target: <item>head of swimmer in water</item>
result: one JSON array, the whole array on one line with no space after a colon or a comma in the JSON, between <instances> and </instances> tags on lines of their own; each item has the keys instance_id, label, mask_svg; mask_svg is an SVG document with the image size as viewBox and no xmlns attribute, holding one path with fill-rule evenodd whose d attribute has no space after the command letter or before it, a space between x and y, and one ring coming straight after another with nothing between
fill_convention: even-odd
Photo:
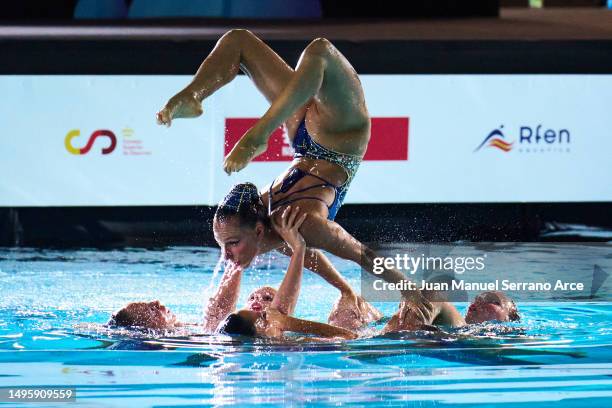
<instances>
[{"instance_id":1,"label":"head of swimmer in water","mask_svg":"<svg viewBox=\"0 0 612 408\"><path fill-rule=\"evenodd\" d=\"M242 183L234 186L217 208L213 221L213 230L215 238L220 247L224 258L242 267L247 267L259 252L266 231L271 225L265 208L261 200L256 186L251 183Z\"/></svg>"},{"instance_id":2,"label":"head of swimmer in water","mask_svg":"<svg viewBox=\"0 0 612 408\"><path fill-rule=\"evenodd\" d=\"M261 336L265 335L267 325L266 312L270 306L276 293L276 289L266 286L254 290L250 295L245 308L229 315L219 326L218 331L227 334L237 334L249 336Z\"/></svg>"},{"instance_id":3,"label":"head of swimmer in water","mask_svg":"<svg viewBox=\"0 0 612 408\"><path fill-rule=\"evenodd\" d=\"M497 321L504 322L521 320L517 308L513 300L500 291L488 291L480 293L469 306L464 320L469 324L475 324L487 321Z\"/></svg>"},{"instance_id":4,"label":"head of swimmer in water","mask_svg":"<svg viewBox=\"0 0 612 408\"><path fill-rule=\"evenodd\" d=\"M174 314L157 300L150 302L133 302L116 312L111 318L108 324L112 326L129 327L135 327L160 330L174 328L177 324L177 320Z\"/></svg>"},{"instance_id":5,"label":"head of swimmer in water","mask_svg":"<svg viewBox=\"0 0 612 408\"><path fill-rule=\"evenodd\" d=\"M231 314L219 325L218 332L226 334L235 334L249 336L263 335L265 332L265 318L262 314L246 309L244 309Z\"/></svg>"},{"instance_id":6,"label":"head of swimmer in water","mask_svg":"<svg viewBox=\"0 0 612 408\"><path fill-rule=\"evenodd\" d=\"M255 312L260 313L268 309L272 303L277 291L273 288L268 286L264 286L257 289L252 292L248 297L245 309Z\"/></svg>"}]
</instances>

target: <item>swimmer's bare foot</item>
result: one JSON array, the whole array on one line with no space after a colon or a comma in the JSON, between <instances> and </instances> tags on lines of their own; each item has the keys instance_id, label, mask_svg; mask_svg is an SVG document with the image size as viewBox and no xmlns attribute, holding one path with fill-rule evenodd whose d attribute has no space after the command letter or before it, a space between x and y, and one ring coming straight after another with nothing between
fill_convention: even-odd
<instances>
[{"instance_id":1,"label":"swimmer's bare foot","mask_svg":"<svg viewBox=\"0 0 612 408\"><path fill-rule=\"evenodd\" d=\"M169 127L173 118L191 118L200 116L203 112L203 109L201 103L197 98L196 93L186 88L171 98L157 114L157 123L161 125L165 125Z\"/></svg>"},{"instance_id":2,"label":"swimmer's bare foot","mask_svg":"<svg viewBox=\"0 0 612 408\"><path fill-rule=\"evenodd\" d=\"M243 136L236 144L225 158L223 166L224 171L229 175L233 172L237 172L241 170L255 157L264 152L267 148L267 140L270 132L261 128L261 126L257 123L243 135Z\"/></svg>"}]
</instances>

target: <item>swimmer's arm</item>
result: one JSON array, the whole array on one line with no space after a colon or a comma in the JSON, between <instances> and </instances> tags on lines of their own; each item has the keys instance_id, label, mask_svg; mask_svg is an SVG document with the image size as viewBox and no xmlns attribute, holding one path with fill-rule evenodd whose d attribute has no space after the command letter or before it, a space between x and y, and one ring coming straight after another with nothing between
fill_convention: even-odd
<instances>
[{"instance_id":1,"label":"swimmer's arm","mask_svg":"<svg viewBox=\"0 0 612 408\"><path fill-rule=\"evenodd\" d=\"M301 212L299 206L293 206L289 205L283 210L280 220L273 220L273 228L293 251L288 269L278 290L271 304L270 308L285 314L292 314L298 298L300 289L306 248L306 244L303 238L299 232L299 228L307 217L309 213Z\"/></svg>"},{"instance_id":2,"label":"swimmer's arm","mask_svg":"<svg viewBox=\"0 0 612 408\"><path fill-rule=\"evenodd\" d=\"M323 252L307 247L304 259L304 267L321 276L324 280L337 289L344 295L354 295L356 296L352 288L347 281L343 278ZM286 245L285 245L277 250L287 256L291 256L292 252L290 248Z\"/></svg>"},{"instance_id":3,"label":"swimmer's arm","mask_svg":"<svg viewBox=\"0 0 612 408\"><path fill-rule=\"evenodd\" d=\"M220 322L226 318L231 313L235 310L239 294L242 274L242 269L233 265L228 265L225 270L215 294L210 298L205 311L204 322L205 329L209 332L214 332L217 328Z\"/></svg>"},{"instance_id":4,"label":"swimmer's arm","mask_svg":"<svg viewBox=\"0 0 612 408\"><path fill-rule=\"evenodd\" d=\"M288 269L278 290L272 302L270 307L278 310L282 313L288 315L293 314L299 295L302 277L302 273L304 266L304 261L306 250L305 245L296 245L293 249Z\"/></svg>"},{"instance_id":5,"label":"swimmer's arm","mask_svg":"<svg viewBox=\"0 0 612 408\"><path fill-rule=\"evenodd\" d=\"M307 334L311 334L316 336L329 338L338 337L346 339L353 339L358 338L356 334L349 330L327 324L286 316L282 326L284 331L288 331Z\"/></svg>"},{"instance_id":6,"label":"swimmer's arm","mask_svg":"<svg viewBox=\"0 0 612 408\"><path fill-rule=\"evenodd\" d=\"M310 334L321 337L333 338L334 337L339 337L347 339L353 339L358 338L356 334L349 330L327 324L301 319L285 315L271 307L267 312L267 317L272 324L269 325L284 331L287 331L306 334Z\"/></svg>"}]
</instances>

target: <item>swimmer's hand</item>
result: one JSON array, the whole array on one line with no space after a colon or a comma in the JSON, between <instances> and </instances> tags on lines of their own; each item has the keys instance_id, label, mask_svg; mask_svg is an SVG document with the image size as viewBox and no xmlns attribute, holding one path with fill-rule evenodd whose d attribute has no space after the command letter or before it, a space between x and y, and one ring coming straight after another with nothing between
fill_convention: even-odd
<instances>
[{"instance_id":1,"label":"swimmer's hand","mask_svg":"<svg viewBox=\"0 0 612 408\"><path fill-rule=\"evenodd\" d=\"M383 318L383 314L363 298L361 296L357 296L357 307L360 312L363 323L366 324L377 321Z\"/></svg>"},{"instance_id":2,"label":"swimmer's hand","mask_svg":"<svg viewBox=\"0 0 612 408\"><path fill-rule=\"evenodd\" d=\"M279 222L276 217L272 217L272 223L275 230L291 249L294 253L300 250L305 250L306 246L305 240L299 231L299 229L307 217L308 213L304 212L300 214L300 210L299 206L293 207L290 205L283 209Z\"/></svg>"},{"instance_id":3,"label":"swimmer's hand","mask_svg":"<svg viewBox=\"0 0 612 408\"><path fill-rule=\"evenodd\" d=\"M332 325L352 330L360 328L372 322L379 320L383 317L381 313L364 299L354 293L343 293L333 307L328 319L328 323Z\"/></svg>"},{"instance_id":4,"label":"swimmer's hand","mask_svg":"<svg viewBox=\"0 0 612 408\"><path fill-rule=\"evenodd\" d=\"M229 175L233 172L237 172L245 168L250 161L255 157L266 151L268 137L271 132L262 130L261 127L256 124L244 134L225 158L223 166L224 171Z\"/></svg>"},{"instance_id":5,"label":"swimmer's hand","mask_svg":"<svg viewBox=\"0 0 612 408\"><path fill-rule=\"evenodd\" d=\"M286 321L286 315L282 313L278 310L273 308L268 308L263 314L265 321L265 327L264 332L267 337L280 337L285 329Z\"/></svg>"},{"instance_id":6,"label":"swimmer's hand","mask_svg":"<svg viewBox=\"0 0 612 408\"><path fill-rule=\"evenodd\" d=\"M273 308L268 308L264 313L264 315L267 320L267 324L270 325L276 326L282 329L283 325L286 321L286 315L281 312L277 309Z\"/></svg>"},{"instance_id":7,"label":"swimmer's hand","mask_svg":"<svg viewBox=\"0 0 612 408\"><path fill-rule=\"evenodd\" d=\"M160 125L165 125L170 128L172 119L177 118L191 118L200 116L203 112L203 109L200 102L197 97L196 93L186 88L171 98L159 112L157 112L157 123Z\"/></svg>"},{"instance_id":8,"label":"swimmer's hand","mask_svg":"<svg viewBox=\"0 0 612 408\"><path fill-rule=\"evenodd\" d=\"M436 309L432 302L431 302L419 294L417 299L414 295L409 299L403 297L400 303L399 308L398 324L405 330L416 330L425 325L431 325L435 319L435 311Z\"/></svg>"}]
</instances>

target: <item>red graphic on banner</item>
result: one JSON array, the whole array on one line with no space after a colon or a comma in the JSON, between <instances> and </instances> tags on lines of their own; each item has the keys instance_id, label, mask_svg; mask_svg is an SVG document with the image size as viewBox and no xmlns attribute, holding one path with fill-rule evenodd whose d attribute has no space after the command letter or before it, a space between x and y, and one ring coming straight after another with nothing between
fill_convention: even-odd
<instances>
[{"instance_id":1,"label":"red graphic on banner","mask_svg":"<svg viewBox=\"0 0 612 408\"><path fill-rule=\"evenodd\" d=\"M371 136L364 160L377 161L408 161L409 117L391 118L372 118ZM263 153L252 161L291 161L293 157L293 150L286 134L279 127L272 134L268 142L268 149ZM258 118L226 118L225 141L224 155L228 154L237 142L256 122Z\"/></svg>"}]
</instances>

